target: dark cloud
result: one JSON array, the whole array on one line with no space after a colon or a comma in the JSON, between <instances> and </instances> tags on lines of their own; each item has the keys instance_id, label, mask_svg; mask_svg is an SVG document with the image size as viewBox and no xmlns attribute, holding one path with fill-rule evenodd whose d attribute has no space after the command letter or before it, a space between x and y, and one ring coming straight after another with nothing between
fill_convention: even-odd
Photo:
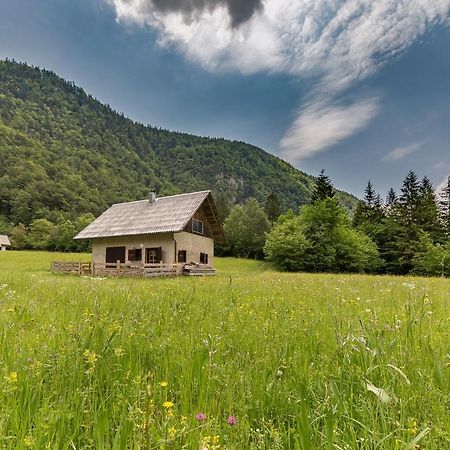
<instances>
[{"instance_id":1,"label":"dark cloud","mask_svg":"<svg viewBox=\"0 0 450 450\"><path fill-rule=\"evenodd\" d=\"M262 0L149 0L149 2L160 11L165 12L182 12L188 20L192 20L196 14L200 13L206 10L211 11L220 6L226 6L229 12L232 27L236 27L247 21L258 11L262 8Z\"/></svg>"}]
</instances>

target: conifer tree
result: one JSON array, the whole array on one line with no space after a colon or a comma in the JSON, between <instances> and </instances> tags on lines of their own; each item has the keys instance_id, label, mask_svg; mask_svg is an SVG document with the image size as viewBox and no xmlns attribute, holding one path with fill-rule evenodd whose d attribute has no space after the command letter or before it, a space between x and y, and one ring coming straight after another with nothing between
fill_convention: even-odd
<instances>
[{"instance_id":1,"label":"conifer tree","mask_svg":"<svg viewBox=\"0 0 450 450\"><path fill-rule=\"evenodd\" d=\"M408 225L415 223L417 219L417 213L419 202L419 192L420 184L417 176L414 171L410 171L405 178L402 185L400 198L399 199L399 207L400 217L403 222Z\"/></svg>"},{"instance_id":2,"label":"conifer tree","mask_svg":"<svg viewBox=\"0 0 450 450\"><path fill-rule=\"evenodd\" d=\"M396 193L393 188L390 188L387 194L384 210L387 217L393 217L396 213L398 205L398 198Z\"/></svg>"},{"instance_id":3,"label":"conifer tree","mask_svg":"<svg viewBox=\"0 0 450 450\"><path fill-rule=\"evenodd\" d=\"M316 181L316 185L314 190L312 194L311 201L313 204L324 200L328 198L334 198L335 192L333 186L329 178L325 173L325 169L322 169Z\"/></svg>"},{"instance_id":4,"label":"conifer tree","mask_svg":"<svg viewBox=\"0 0 450 450\"><path fill-rule=\"evenodd\" d=\"M439 213L433 186L430 180L425 176L420 183L416 224L421 230L427 232L434 242L442 240L442 230L439 219Z\"/></svg>"}]
</instances>

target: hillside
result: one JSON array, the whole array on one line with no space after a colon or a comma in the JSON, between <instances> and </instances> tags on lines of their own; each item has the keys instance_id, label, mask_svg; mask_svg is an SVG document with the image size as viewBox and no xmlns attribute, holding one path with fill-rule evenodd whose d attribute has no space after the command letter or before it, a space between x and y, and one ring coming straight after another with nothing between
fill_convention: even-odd
<instances>
[{"instance_id":1,"label":"hillside","mask_svg":"<svg viewBox=\"0 0 450 450\"><path fill-rule=\"evenodd\" d=\"M27 224L36 218L45 217L51 220L62 214L70 218L87 211L97 215L112 203L145 198L149 190L155 189L162 195L194 190L211 189L218 199L219 206L226 201L240 202L251 196L263 202L270 192L276 193L282 202L283 209L294 208L309 200L314 178L296 169L287 163L257 147L241 142L222 139L201 137L145 126L126 118L87 94L82 89L51 72L12 61L0 61L0 221ZM343 202L350 209L355 203L355 197L345 193L339 193Z\"/></svg>"}]
</instances>

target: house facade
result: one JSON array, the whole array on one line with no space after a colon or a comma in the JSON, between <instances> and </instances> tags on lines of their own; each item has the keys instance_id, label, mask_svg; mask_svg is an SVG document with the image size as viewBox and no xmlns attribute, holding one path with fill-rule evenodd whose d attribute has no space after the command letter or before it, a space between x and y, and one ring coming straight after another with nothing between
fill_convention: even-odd
<instances>
[{"instance_id":1,"label":"house facade","mask_svg":"<svg viewBox=\"0 0 450 450\"><path fill-rule=\"evenodd\" d=\"M92 263L97 264L114 264L118 262L130 265L151 264L163 263L167 264L184 263L192 263L214 267L214 240L224 240L224 235L210 191L197 192L157 198L153 193L148 200L116 204L112 206L93 222L78 234L74 239L92 239Z\"/></svg>"},{"instance_id":2,"label":"house facade","mask_svg":"<svg viewBox=\"0 0 450 450\"><path fill-rule=\"evenodd\" d=\"M9 236L4 235L0 235L0 251L6 251L8 247L10 247L11 246L10 241L8 237Z\"/></svg>"}]
</instances>

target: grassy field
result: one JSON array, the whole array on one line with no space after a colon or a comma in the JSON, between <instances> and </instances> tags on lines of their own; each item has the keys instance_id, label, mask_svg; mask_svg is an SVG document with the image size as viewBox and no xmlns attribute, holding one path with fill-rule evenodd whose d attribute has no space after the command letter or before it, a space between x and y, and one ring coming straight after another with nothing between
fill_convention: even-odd
<instances>
[{"instance_id":1,"label":"grassy field","mask_svg":"<svg viewBox=\"0 0 450 450\"><path fill-rule=\"evenodd\" d=\"M0 252L0 449L77 449L416 449L450 449L449 391L450 280L436 279L340 275L281 274L258 262L219 258L216 277L163 279L101 279L51 274L48 270L51 260L89 260L89 255L60 255L36 252Z\"/></svg>"}]
</instances>

